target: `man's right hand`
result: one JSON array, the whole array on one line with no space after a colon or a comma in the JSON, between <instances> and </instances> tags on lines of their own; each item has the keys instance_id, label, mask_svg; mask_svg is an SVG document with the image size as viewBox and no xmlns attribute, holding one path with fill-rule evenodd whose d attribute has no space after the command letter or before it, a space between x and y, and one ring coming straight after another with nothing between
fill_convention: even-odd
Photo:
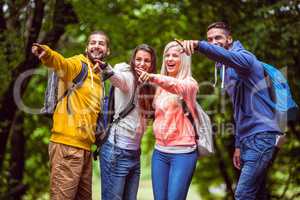
<instances>
[{"instance_id":1,"label":"man's right hand","mask_svg":"<svg viewBox=\"0 0 300 200\"><path fill-rule=\"evenodd\" d=\"M236 148L233 155L233 163L235 167L236 168L240 170L241 168L241 156L240 149L238 148Z\"/></svg>"},{"instance_id":2,"label":"man's right hand","mask_svg":"<svg viewBox=\"0 0 300 200\"><path fill-rule=\"evenodd\" d=\"M200 41L196 40L182 40L184 41L174 40L183 47L185 53L190 56L193 54L198 45L198 42Z\"/></svg>"},{"instance_id":3,"label":"man's right hand","mask_svg":"<svg viewBox=\"0 0 300 200\"><path fill-rule=\"evenodd\" d=\"M40 59L46 55L46 52L44 48L38 43L33 43L32 48L32 53Z\"/></svg>"}]
</instances>

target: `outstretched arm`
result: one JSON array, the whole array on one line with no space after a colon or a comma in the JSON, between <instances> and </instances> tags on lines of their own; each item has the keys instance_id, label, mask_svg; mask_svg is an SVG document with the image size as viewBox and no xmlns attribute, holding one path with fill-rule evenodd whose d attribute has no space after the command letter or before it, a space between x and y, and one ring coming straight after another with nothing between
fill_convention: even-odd
<instances>
[{"instance_id":1,"label":"outstretched arm","mask_svg":"<svg viewBox=\"0 0 300 200\"><path fill-rule=\"evenodd\" d=\"M159 74L154 74L148 73L140 69L136 69L139 75L139 81L142 82L146 82L148 81L158 85L167 91L171 93L176 94L183 97L189 95L193 95L197 93L198 89L198 85L196 81L192 79L188 79L182 80L168 76L163 75Z\"/></svg>"},{"instance_id":2,"label":"outstretched arm","mask_svg":"<svg viewBox=\"0 0 300 200\"><path fill-rule=\"evenodd\" d=\"M42 63L48 67L53 68L58 72L59 77L63 78L65 80L71 81L74 77L73 78L74 74L78 74L81 68L80 67L82 66L78 65L78 60L70 58L65 59L62 55L55 51L51 49L46 45L42 45L38 43L34 43L32 47L32 53L39 58L42 62Z\"/></svg>"},{"instance_id":3,"label":"outstretched arm","mask_svg":"<svg viewBox=\"0 0 300 200\"><path fill-rule=\"evenodd\" d=\"M197 50L206 56L210 59L214 61L219 62L226 65L227 66L232 67L236 69L238 73L245 74L249 73L251 71L251 67L254 61L255 57L255 56L248 51L247 51L243 49L236 51L231 51L217 45L211 44L205 41L189 40L180 41L176 40L179 43L184 47L185 52L189 55L193 54L196 50Z\"/></svg>"}]
</instances>

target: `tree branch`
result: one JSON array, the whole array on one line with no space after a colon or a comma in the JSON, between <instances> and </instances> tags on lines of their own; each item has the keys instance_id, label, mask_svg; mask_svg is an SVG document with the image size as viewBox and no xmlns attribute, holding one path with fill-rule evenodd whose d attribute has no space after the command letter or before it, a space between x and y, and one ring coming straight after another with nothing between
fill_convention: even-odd
<instances>
[{"instance_id":1,"label":"tree branch","mask_svg":"<svg viewBox=\"0 0 300 200\"><path fill-rule=\"evenodd\" d=\"M56 1L54 13L53 25L52 29L48 32L42 40L42 43L50 45L53 49L55 47L60 37L65 31L65 27L69 24L74 24L78 23L78 18L76 14L73 9L72 5L63 1Z\"/></svg>"},{"instance_id":2,"label":"tree branch","mask_svg":"<svg viewBox=\"0 0 300 200\"><path fill-rule=\"evenodd\" d=\"M232 188L232 180L231 180L229 175L227 171L226 172L227 167L225 163L220 150L215 139L215 137L213 137L214 141L214 144L216 152L216 156L218 159L219 169L222 176L226 185L227 194L231 196L231 199L234 199L234 192Z\"/></svg>"},{"instance_id":3,"label":"tree branch","mask_svg":"<svg viewBox=\"0 0 300 200\"><path fill-rule=\"evenodd\" d=\"M284 188L282 193L279 198L280 199L282 199L285 195L288 189L293 176L292 175L292 166L289 170L289 174L288 172L289 175Z\"/></svg>"},{"instance_id":4,"label":"tree branch","mask_svg":"<svg viewBox=\"0 0 300 200\"><path fill-rule=\"evenodd\" d=\"M20 14L22 9L27 5L28 5L29 1L30 0L17 1L13 0L15 1L8 1L7 4L10 16L9 14L9 17L7 23L7 25L9 28L10 29L18 31L20 31L20 29L19 28L21 23L19 19ZM42 0L38 0L38 2L42 2Z\"/></svg>"},{"instance_id":5,"label":"tree branch","mask_svg":"<svg viewBox=\"0 0 300 200\"><path fill-rule=\"evenodd\" d=\"M296 198L300 197L300 192L299 192L295 194L290 198L290 200L294 200Z\"/></svg>"},{"instance_id":6,"label":"tree branch","mask_svg":"<svg viewBox=\"0 0 300 200\"><path fill-rule=\"evenodd\" d=\"M32 43L34 43L37 39L39 35L42 25L42 20L44 16L44 10L45 4L43 1L39 0L37 0L35 4L35 8L34 8L32 21L31 21L29 30L28 35L27 42L25 47L25 51L26 59L31 53L31 49Z\"/></svg>"}]
</instances>

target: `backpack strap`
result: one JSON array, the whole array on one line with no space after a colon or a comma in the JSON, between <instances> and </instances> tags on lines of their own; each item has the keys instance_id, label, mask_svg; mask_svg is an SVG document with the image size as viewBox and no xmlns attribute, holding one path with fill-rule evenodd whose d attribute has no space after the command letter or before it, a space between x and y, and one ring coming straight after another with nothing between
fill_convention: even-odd
<instances>
[{"instance_id":1,"label":"backpack strap","mask_svg":"<svg viewBox=\"0 0 300 200\"><path fill-rule=\"evenodd\" d=\"M97 148L96 149L93 153L94 160L97 160L97 156L99 155L101 145L106 141L110 134L110 129L114 123L118 123L121 119L125 118L135 107L134 100L136 91L136 87L134 87L134 92L129 102L125 108L120 112L118 117L117 118L113 120L112 119L113 117L112 113L108 113L107 112L108 116L107 118L103 117L103 113L100 111L98 114L96 132L103 133L101 136L97 136L100 138L99 141L96 141ZM109 98L113 98L109 103L108 106L108 112L110 112L114 109L114 95L115 87L111 85L109 93ZM114 135L114 143L116 143L116 135ZM106 128L104 128L103 124L102 124L104 121ZM110 124L111 119L112 121L111 123Z\"/></svg>"},{"instance_id":2,"label":"backpack strap","mask_svg":"<svg viewBox=\"0 0 300 200\"><path fill-rule=\"evenodd\" d=\"M58 97L57 103L61 101L64 97L67 97L67 108L68 114L71 114L71 110L69 104L69 97L72 92L83 84L84 80L87 78L88 74L88 64L82 61L81 62L82 67L80 72L72 81L73 85L65 91L63 95L59 98Z\"/></svg>"},{"instance_id":3,"label":"backpack strap","mask_svg":"<svg viewBox=\"0 0 300 200\"><path fill-rule=\"evenodd\" d=\"M120 112L118 117L112 121L112 122L109 127L110 129L114 123L118 123L121 119L125 118L135 107L136 105L134 103L135 94L136 90L136 86L135 85L133 94L129 102L125 108ZM116 134L114 134L114 144L116 144L117 143L116 138ZM108 129L108 137L110 133L110 132Z\"/></svg>"},{"instance_id":4,"label":"backpack strap","mask_svg":"<svg viewBox=\"0 0 300 200\"><path fill-rule=\"evenodd\" d=\"M82 61L81 60L82 67L80 73L74 78L72 82L76 85L80 86L81 84L82 86L83 81L84 81L88 74L88 64Z\"/></svg>"},{"instance_id":5,"label":"backpack strap","mask_svg":"<svg viewBox=\"0 0 300 200\"><path fill-rule=\"evenodd\" d=\"M195 138L196 140L200 138L199 137L197 133L197 129L195 124L194 119L191 112L186 103L184 100L185 99L180 99L181 101L181 103L184 113L191 123L194 129L195 134ZM196 143L197 145L197 140Z\"/></svg>"},{"instance_id":6,"label":"backpack strap","mask_svg":"<svg viewBox=\"0 0 300 200\"><path fill-rule=\"evenodd\" d=\"M135 107L136 106L134 102L135 95L136 91L136 87L135 85L133 94L129 102L125 108L120 112L118 117L112 121L112 125L114 123L118 123L121 119L125 118Z\"/></svg>"},{"instance_id":7,"label":"backpack strap","mask_svg":"<svg viewBox=\"0 0 300 200\"><path fill-rule=\"evenodd\" d=\"M115 87L112 85L111 84L109 91L109 96L105 96L105 101L108 101L108 103L103 105L107 108L104 108L104 113L105 111L108 112L103 114L107 117L104 117L104 127L108 127L111 122L113 121L114 109L114 98L115 100L114 95ZM98 113L101 114L101 113L102 112Z\"/></svg>"}]
</instances>

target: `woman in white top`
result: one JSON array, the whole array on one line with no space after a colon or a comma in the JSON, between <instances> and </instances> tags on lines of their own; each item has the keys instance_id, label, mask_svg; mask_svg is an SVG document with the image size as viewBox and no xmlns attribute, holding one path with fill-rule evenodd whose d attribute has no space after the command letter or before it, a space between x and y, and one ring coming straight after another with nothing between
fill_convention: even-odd
<instances>
[{"instance_id":1,"label":"woman in white top","mask_svg":"<svg viewBox=\"0 0 300 200\"><path fill-rule=\"evenodd\" d=\"M147 120L153 117L153 112L152 103L155 92L155 90L153 86L149 84L143 84L139 83L136 71L137 68L141 69L150 73L155 73L156 69L156 57L154 49L145 44L137 46L133 52L130 64L122 63L116 65L113 70L113 74L110 78L111 83L115 88L114 94L115 96L115 111L114 120L118 117L120 112L128 105L133 94L135 107L126 117L121 119L118 123L113 123L108 139L101 148L100 157L101 176L102 200L124 199L133 200L137 199L137 193L139 184L140 170L140 146L142 136L146 128Z\"/></svg>"}]
</instances>

